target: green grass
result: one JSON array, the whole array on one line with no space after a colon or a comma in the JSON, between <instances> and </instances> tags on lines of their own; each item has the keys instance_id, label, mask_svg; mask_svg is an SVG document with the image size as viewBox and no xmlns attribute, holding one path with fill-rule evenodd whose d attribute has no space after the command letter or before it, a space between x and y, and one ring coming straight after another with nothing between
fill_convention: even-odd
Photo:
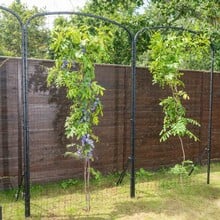
<instances>
[{"instance_id":1,"label":"green grass","mask_svg":"<svg viewBox=\"0 0 220 220\"><path fill-rule=\"evenodd\" d=\"M180 181L178 177L171 176L166 170L159 171L154 173L141 170L137 172L136 197L130 199L129 176L125 177L122 185L116 187L115 183L118 177L117 175L110 175L107 177L98 176L97 179L92 181L91 186L91 212L84 211L85 201L83 190L83 182L79 180L67 180L56 184L36 185L31 187L31 219L63 219L99 220L110 219L141 219L153 219L170 220L175 219L180 220L197 219L204 220L219 219L220 201L220 164L212 164L211 182L210 186L206 184L206 167L201 168L194 173L190 178L184 178ZM14 196L16 192L14 189L6 192L0 192L0 204L3 208L3 220L11 219L14 220L24 219L24 203L22 199L16 202Z\"/></svg>"}]
</instances>

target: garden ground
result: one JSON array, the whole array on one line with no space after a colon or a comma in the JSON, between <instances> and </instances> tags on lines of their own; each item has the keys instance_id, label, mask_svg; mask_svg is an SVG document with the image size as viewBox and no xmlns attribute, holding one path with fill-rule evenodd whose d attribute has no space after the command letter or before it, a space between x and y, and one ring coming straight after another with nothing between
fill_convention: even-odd
<instances>
[{"instance_id":1,"label":"garden ground","mask_svg":"<svg viewBox=\"0 0 220 220\"><path fill-rule=\"evenodd\" d=\"M74 179L66 180L55 184L39 185L35 185L31 187L32 194L31 199L31 219L53 219L57 220L72 219L86 219L90 220L119 219L123 220L138 219L172 220L176 219L180 220L197 219L203 220L219 219L220 201L220 164L212 164L211 181L209 185L206 184L206 167L201 167L190 176L182 179L173 176L166 170L161 170L157 172L148 172L142 169L137 172L136 197L130 198L129 178L127 175L124 179L122 185L118 186L114 185L119 175L109 175L105 178L97 172L91 183L91 210L89 213L84 210L85 205L85 201L83 189L83 181ZM17 190L12 190L5 192L0 192L0 204L3 208L3 220L11 219L14 220L24 219L24 207L22 198L16 202L14 196Z\"/></svg>"}]
</instances>

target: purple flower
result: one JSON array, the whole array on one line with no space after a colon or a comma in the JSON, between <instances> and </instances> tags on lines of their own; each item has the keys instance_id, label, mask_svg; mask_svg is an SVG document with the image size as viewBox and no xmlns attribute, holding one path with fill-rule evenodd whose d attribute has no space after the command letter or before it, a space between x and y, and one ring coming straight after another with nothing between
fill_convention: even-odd
<instances>
[{"instance_id":1,"label":"purple flower","mask_svg":"<svg viewBox=\"0 0 220 220\"><path fill-rule=\"evenodd\" d=\"M85 136L87 135L84 135L81 140L82 144L82 146L85 146L87 137Z\"/></svg>"},{"instance_id":2,"label":"purple flower","mask_svg":"<svg viewBox=\"0 0 220 220\"><path fill-rule=\"evenodd\" d=\"M83 113L81 118L80 121L81 123L86 122L89 120L88 112L84 109L83 108L82 113Z\"/></svg>"},{"instance_id":3,"label":"purple flower","mask_svg":"<svg viewBox=\"0 0 220 220\"><path fill-rule=\"evenodd\" d=\"M72 71L78 71L78 66L76 62L74 60L71 64L71 70L69 66L69 69ZM66 60L63 60L63 62L61 68L63 69L67 69L68 65L69 64L71 63Z\"/></svg>"},{"instance_id":4,"label":"purple flower","mask_svg":"<svg viewBox=\"0 0 220 220\"><path fill-rule=\"evenodd\" d=\"M67 60L64 60L61 67L63 69L67 68L68 62Z\"/></svg>"},{"instance_id":5,"label":"purple flower","mask_svg":"<svg viewBox=\"0 0 220 220\"><path fill-rule=\"evenodd\" d=\"M84 45L80 45L81 50L84 55L86 52L86 47Z\"/></svg>"},{"instance_id":6,"label":"purple flower","mask_svg":"<svg viewBox=\"0 0 220 220\"><path fill-rule=\"evenodd\" d=\"M94 102L92 108L91 106L91 111L95 111L97 107L100 102L99 98L96 98Z\"/></svg>"},{"instance_id":7,"label":"purple flower","mask_svg":"<svg viewBox=\"0 0 220 220\"><path fill-rule=\"evenodd\" d=\"M89 158L92 158L93 156L93 150L95 146L94 145L94 141L91 139L89 134L85 134L87 135L83 135L81 141L83 149L87 151L85 152L87 152L85 156ZM80 154L82 152L78 150L77 152L79 151Z\"/></svg>"},{"instance_id":8,"label":"purple flower","mask_svg":"<svg viewBox=\"0 0 220 220\"><path fill-rule=\"evenodd\" d=\"M91 139L89 134L87 134L83 136L81 140L82 144L82 146L88 145L93 148L94 148L94 141Z\"/></svg>"},{"instance_id":9,"label":"purple flower","mask_svg":"<svg viewBox=\"0 0 220 220\"><path fill-rule=\"evenodd\" d=\"M80 149L79 149L74 153L78 156L76 157L83 158L82 150Z\"/></svg>"}]
</instances>

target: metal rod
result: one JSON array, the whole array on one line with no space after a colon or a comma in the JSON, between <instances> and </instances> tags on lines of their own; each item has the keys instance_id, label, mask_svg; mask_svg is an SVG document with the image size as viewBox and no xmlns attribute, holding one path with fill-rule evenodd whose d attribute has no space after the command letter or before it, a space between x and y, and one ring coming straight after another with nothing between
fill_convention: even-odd
<instances>
[{"instance_id":1,"label":"metal rod","mask_svg":"<svg viewBox=\"0 0 220 220\"><path fill-rule=\"evenodd\" d=\"M136 123L135 117L136 115L136 40L135 36L132 40L132 80L132 89L131 112L131 153L130 158L131 164L131 168L130 187L130 197L133 198L135 197L135 147L136 127L135 129Z\"/></svg>"},{"instance_id":2,"label":"metal rod","mask_svg":"<svg viewBox=\"0 0 220 220\"><path fill-rule=\"evenodd\" d=\"M14 16L18 21L20 25L21 29L22 38L21 47L22 67L22 88L23 108L23 144L24 164L25 185L25 216L28 217L30 216L30 184L29 180L30 176L29 169L29 150L28 139L29 137L27 133L28 129L26 129L27 127L26 120L27 122L27 104L25 105L27 97L26 92L27 94L27 89L26 80L25 76L27 76L27 57L26 50L27 52L26 38L26 34L25 27L20 16L15 12L8 8L6 8L2 6L0 6L0 10L1 9L8 12Z\"/></svg>"},{"instance_id":3,"label":"metal rod","mask_svg":"<svg viewBox=\"0 0 220 220\"><path fill-rule=\"evenodd\" d=\"M2 214L2 206L0 206L0 220L2 220L3 219Z\"/></svg>"},{"instance_id":4,"label":"metal rod","mask_svg":"<svg viewBox=\"0 0 220 220\"><path fill-rule=\"evenodd\" d=\"M131 42L131 52L132 56L131 60L132 72L132 77L131 88L132 92L131 97L132 95L131 106L131 160L131 175L130 192L130 196L131 198L135 197L135 142L135 113L136 97L135 93L136 87L136 49L133 34L127 27L113 20L111 20L107 18L95 15L86 13L74 12L70 12L66 11L62 12L61 11L59 12L49 12L39 13L32 16L27 20L26 25L26 32L27 32L28 26L32 20L38 17L49 15L58 15L65 14L81 16L88 17L101 20L115 25L127 32ZM25 160L26 168L26 173L29 172L29 157L27 152L29 152L29 143L28 136L29 138L28 125L28 121L27 117L25 123L24 123L26 128L24 134L25 132L25 137L26 143L25 141L26 156ZM29 178L30 178L27 173L26 178L26 183L27 197L25 197L25 204L26 209L25 210L28 217L30 213L30 202L29 191L30 189L28 188L29 182ZM28 106L27 101L27 92L24 91L25 102L24 103L26 114L28 113L27 110ZM27 54L25 53L26 54L25 59L25 83L27 83ZM26 51L27 53L27 42L25 45ZM26 86L24 86L25 90L27 90ZM27 34L26 35L26 43L27 41Z\"/></svg>"},{"instance_id":5,"label":"metal rod","mask_svg":"<svg viewBox=\"0 0 220 220\"><path fill-rule=\"evenodd\" d=\"M101 16L95 15L88 13L79 12L69 11L56 11L54 12L48 12L38 13L32 16L27 20L26 25L28 26L30 22L34 19L38 17L52 15L65 15L63 14L70 15L75 15L79 16L88 17L104 21L108 23L114 24L115 25L125 30L128 34L131 40L133 35L132 33L127 27L115 21Z\"/></svg>"},{"instance_id":6,"label":"metal rod","mask_svg":"<svg viewBox=\"0 0 220 220\"><path fill-rule=\"evenodd\" d=\"M213 104L213 86L214 70L215 52L215 50L212 44L211 45L211 65L210 78L210 82L209 99L209 112L208 121L209 119L208 126L208 142L207 151L208 155L207 174L207 184L210 184L210 172L211 168L210 167L211 161L211 157L212 133L212 122Z\"/></svg>"},{"instance_id":7,"label":"metal rod","mask_svg":"<svg viewBox=\"0 0 220 220\"><path fill-rule=\"evenodd\" d=\"M1 9L5 11L6 11L11 14L15 17L17 18L15 19L17 19L19 23L21 28L22 28L23 24L21 17L15 12L12 10L8 8L1 6L0 5L0 9Z\"/></svg>"},{"instance_id":8,"label":"metal rod","mask_svg":"<svg viewBox=\"0 0 220 220\"><path fill-rule=\"evenodd\" d=\"M22 82L23 84L22 89L23 87L22 93L23 91L23 134L24 154L24 182L25 202L25 217L29 217L30 215L30 168L29 147L29 131L28 110L28 82L27 84L28 78L28 69L27 50L28 52L27 44L27 40L28 34L26 24L23 28L22 32L23 46L22 61L24 70L23 73L23 77L22 75L23 80Z\"/></svg>"}]
</instances>

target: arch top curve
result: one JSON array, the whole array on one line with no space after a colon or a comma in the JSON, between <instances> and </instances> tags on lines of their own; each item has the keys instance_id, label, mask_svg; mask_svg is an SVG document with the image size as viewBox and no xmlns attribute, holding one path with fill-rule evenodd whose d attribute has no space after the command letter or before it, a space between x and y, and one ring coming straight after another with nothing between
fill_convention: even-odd
<instances>
[{"instance_id":1,"label":"arch top curve","mask_svg":"<svg viewBox=\"0 0 220 220\"><path fill-rule=\"evenodd\" d=\"M24 25L24 23L23 23L21 18L17 13L10 9L6 7L2 6L0 6L0 9L7 12L11 14L15 17L16 17L16 18L18 21L21 27L25 26Z\"/></svg>"},{"instance_id":2,"label":"arch top curve","mask_svg":"<svg viewBox=\"0 0 220 220\"><path fill-rule=\"evenodd\" d=\"M143 33L147 31L156 30L167 30L165 29L170 30L168 29L172 30L179 31L185 32L183 31L197 35L203 33L203 32L196 31L189 29L183 28L185 27L171 26L155 26L153 27L145 27L141 29L135 33L134 40L137 41L138 36Z\"/></svg>"},{"instance_id":3,"label":"arch top curve","mask_svg":"<svg viewBox=\"0 0 220 220\"><path fill-rule=\"evenodd\" d=\"M25 24L26 29L27 28L31 21L36 18L39 17L43 16L58 15L75 15L79 16L88 17L104 21L115 25L126 31L132 41L133 37L134 39L134 34L125 26L118 22L105 17L88 13L79 12L71 11L56 11L52 12L44 12L35 14L28 19Z\"/></svg>"}]
</instances>

